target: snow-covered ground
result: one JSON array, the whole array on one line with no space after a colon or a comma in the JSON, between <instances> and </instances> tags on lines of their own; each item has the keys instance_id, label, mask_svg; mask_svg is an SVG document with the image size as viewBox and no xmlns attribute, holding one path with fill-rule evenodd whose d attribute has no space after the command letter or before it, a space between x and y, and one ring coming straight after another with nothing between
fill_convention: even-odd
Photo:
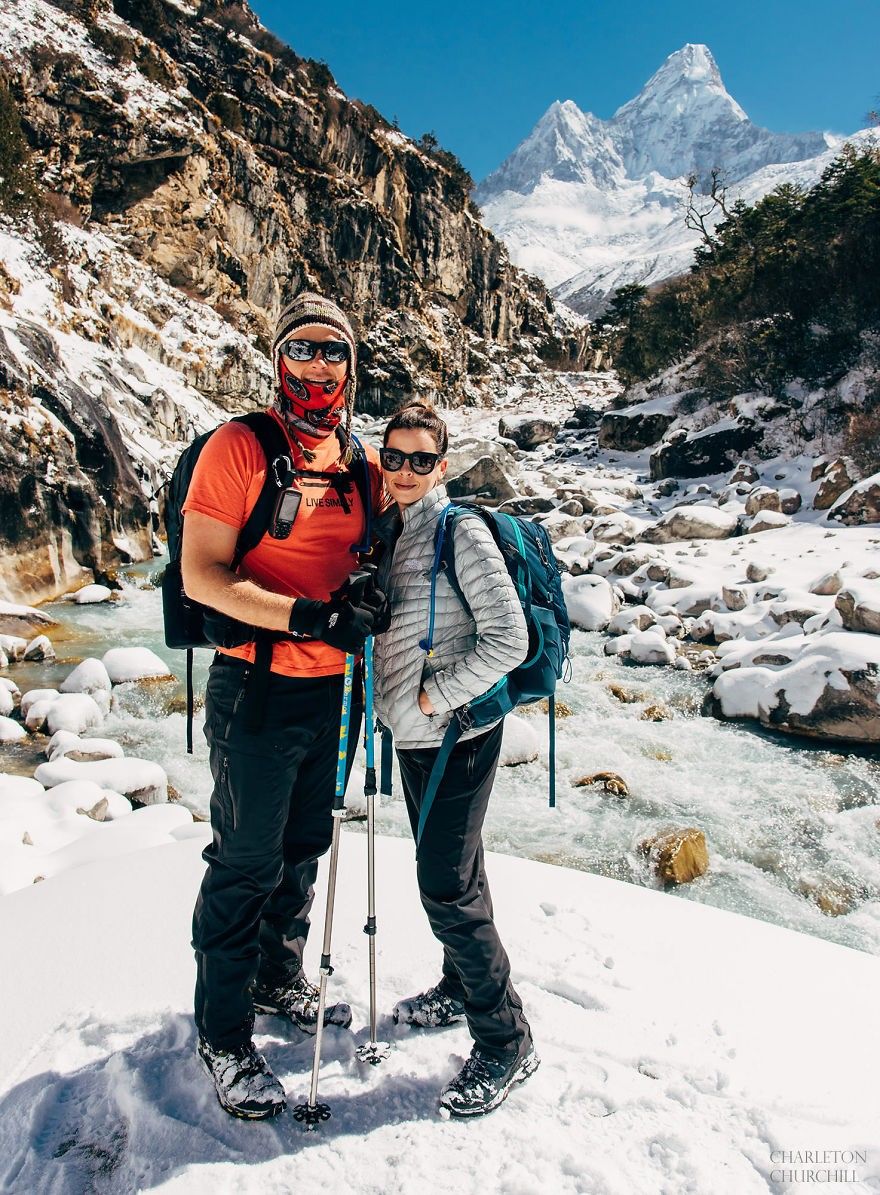
<instances>
[{"instance_id":1,"label":"snow-covered ground","mask_svg":"<svg viewBox=\"0 0 880 1195\"><path fill-rule=\"evenodd\" d=\"M0 1002L4 1014L0 1042L0 1184L4 1191L79 1194L86 1191L409 1193L562 1192L723 1195L799 1190L805 1180L835 1191L880 1190L880 1040L876 1027L880 963L867 955L607 879L498 855L488 861L498 919L543 1063L537 1074L488 1119L468 1125L440 1120L435 1108L439 1088L469 1051L466 1028L422 1033L394 1026L387 1014L395 999L435 980L440 958L418 901L411 843L378 841L380 1036L392 1044L390 1059L374 1068L355 1060L355 1047L367 1037L366 868L364 841L344 827L330 991L353 1005L353 1030L326 1033L319 1097L330 1103L333 1118L313 1134L305 1133L289 1111L272 1124L241 1124L222 1112L194 1055L189 917L203 867L198 854L209 833L202 825L179 841L91 865L7 897L0 903ZM256 1037L295 1105L307 1096L312 1040L271 1018L259 1018ZM795 1163L796 1152L826 1155L828 1162Z\"/></svg>"}]
</instances>

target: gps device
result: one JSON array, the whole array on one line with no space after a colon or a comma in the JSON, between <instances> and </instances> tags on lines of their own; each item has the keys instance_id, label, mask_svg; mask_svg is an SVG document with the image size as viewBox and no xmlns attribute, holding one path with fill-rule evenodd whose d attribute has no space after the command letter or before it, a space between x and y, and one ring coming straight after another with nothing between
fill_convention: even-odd
<instances>
[{"instance_id":1,"label":"gps device","mask_svg":"<svg viewBox=\"0 0 880 1195\"><path fill-rule=\"evenodd\" d=\"M281 540L288 538L300 506L302 495L298 489L288 488L281 491L276 500L269 532L270 537Z\"/></svg>"}]
</instances>

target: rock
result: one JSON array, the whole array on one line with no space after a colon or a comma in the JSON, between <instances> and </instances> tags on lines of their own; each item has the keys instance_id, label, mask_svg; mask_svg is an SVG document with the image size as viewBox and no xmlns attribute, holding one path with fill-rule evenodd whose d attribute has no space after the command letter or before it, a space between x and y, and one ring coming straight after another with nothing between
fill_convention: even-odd
<instances>
[{"instance_id":1,"label":"rock","mask_svg":"<svg viewBox=\"0 0 880 1195\"><path fill-rule=\"evenodd\" d=\"M840 522L847 526L856 526L876 523L880 522L880 472L875 474L856 484L851 493L846 494L836 502L830 510L827 517Z\"/></svg>"},{"instance_id":2,"label":"rock","mask_svg":"<svg viewBox=\"0 0 880 1195\"><path fill-rule=\"evenodd\" d=\"M733 611L740 611L746 608L747 602L747 597L744 591L740 588L734 587L722 586L722 598L728 610Z\"/></svg>"},{"instance_id":3,"label":"rock","mask_svg":"<svg viewBox=\"0 0 880 1195\"><path fill-rule=\"evenodd\" d=\"M775 570L771 567L762 565L755 562L750 562L747 567L746 574L748 581L752 583L758 583L767 579Z\"/></svg>"},{"instance_id":4,"label":"rock","mask_svg":"<svg viewBox=\"0 0 880 1195\"><path fill-rule=\"evenodd\" d=\"M830 509L843 494L859 481L861 474L852 460L848 457L841 457L831 462L824 471L821 482L813 500L813 509L821 510Z\"/></svg>"},{"instance_id":5,"label":"rock","mask_svg":"<svg viewBox=\"0 0 880 1195\"><path fill-rule=\"evenodd\" d=\"M843 625L848 631L863 632L880 635L880 582L862 581L848 586L838 592L835 603L835 609L840 613Z\"/></svg>"},{"instance_id":6,"label":"rock","mask_svg":"<svg viewBox=\"0 0 880 1195\"><path fill-rule=\"evenodd\" d=\"M499 510L509 514L529 516L540 513L546 513L555 509L555 503L549 498L535 496L533 497L520 497L506 500L499 505Z\"/></svg>"},{"instance_id":7,"label":"rock","mask_svg":"<svg viewBox=\"0 0 880 1195\"><path fill-rule=\"evenodd\" d=\"M778 491L766 486L759 486L749 492L746 498L745 507L746 514L753 516L761 511L766 510L781 512L782 508L782 500Z\"/></svg>"},{"instance_id":8,"label":"rock","mask_svg":"<svg viewBox=\"0 0 880 1195\"><path fill-rule=\"evenodd\" d=\"M547 515L538 516L536 520L544 526L553 544L563 539L579 536L583 530L582 524L571 516L555 510Z\"/></svg>"},{"instance_id":9,"label":"rock","mask_svg":"<svg viewBox=\"0 0 880 1195\"><path fill-rule=\"evenodd\" d=\"M825 878L818 880L802 879L798 885L798 892L815 903L822 913L828 916L843 916L853 912L860 902L858 894L843 881Z\"/></svg>"},{"instance_id":10,"label":"rock","mask_svg":"<svg viewBox=\"0 0 880 1195\"><path fill-rule=\"evenodd\" d=\"M13 743L27 737L27 731L20 723L4 715L0 715L0 743Z\"/></svg>"},{"instance_id":11,"label":"rock","mask_svg":"<svg viewBox=\"0 0 880 1195\"><path fill-rule=\"evenodd\" d=\"M446 488L451 498L470 498L489 500L493 505L518 497L512 483L495 459L487 455L480 458L469 468L457 476L447 479Z\"/></svg>"},{"instance_id":12,"label":"rock","mask_svg":"<svg viewBox=\"0 0 880 1195\"><path fill-rule=\"evenodd\" d=\"M656 562L649 565L646 571L646 575L649 580L656 583L665 584L670 572L669 566L661 562Z\"/></svg>"},{"instance_id":13,"label":"rock","mask_svg":"<svg viewBox=\"0 0 880 1195\"><path fill-rule=\"evenodd\" d=\"M6 656L8 661L18 661L22 659L28 643L27 639L13 635L0 635L0 652Z\"/></svg>"},{"instance_id":14,"label":"rock","mask_svg":"<svg viewBox=\"0 0 880 1195\"><path fill-rule=\"evenodd\" d=\"M613 697L623 703L637 703L645 700L645 694L641 692L636 692L625 687L615 682L611 682L606 687Z\"/></svg>"},{"instance_id":15,"label":"rock","mask_svg":"<svg viewBox=\"0 0 880 1195\"><path fill-rule=\"evenodd\" d=\"M148 648L141 647L131 648L111 648L103 655L102 660L112 684L116 684L154 678L170 678L172 674L163 660Z\"/></svg>"},{"instance_id":16,"label":"rock","mask_svg":"<svg viewBox=\"0 0 880 1195\"><path fill-rule=\"evenodd\" d=\"M708 506L690 506L686 507L675 507L642 533L641 540L650 543L666 543L675 540L704 539L720 539L729 538L737 530L738 521L735 515Z\"/></svg>"},{"instance_id":17,"label":"rock","mask_svg":"<svg viewBox=\"0 0 880 1195\"><path fill-rule=\"evenodd\" d=\"M112 686L110 677L104 664L101 660L89 657L83 660L73 669L61 683L59 687L60 691L74 693L81 692L93 694L101 690L109 692Z\"/></svg>"},{"instance_id":18,"label":"rock","mask_svg":"<svg viewBox=\"0 0 880 1195\"><path fill-rule=\"evenodd\" d=\"M830 464L830 459L826 456L821 456L815 461L811 469L810 479L813 483L823 477Z\"/></svg>"},{"instance_id":19,"label":"rock","mask_svg":"<svg viewBox=\"0 0 880 1195\"><path fill-rule=\"evenodd\" d=\"M666 884L683 884L691 881L706 873L710 864L704 831L694 828L667 831L642 841L638 849L646 856L660 879Z\"/></svg>"},{"instance_id":20,"label":"rock","mask_svg":"<svg viewBox=\"0 0 880 1195\"><path fill-rule=\"evenodd\" d=\"M586 404L576 404L573 413L565 422L565 428L585 430L590 430L596 427L602 416L602 412Z\"/></svg>"},{"instance_id":21,"label":"rock","mask_svg":"<svg viewBox=\"0 0 880 1195\"><path fill-rule=\"evenodd\" d=\"M661 703L648 705L640 715L640 720L658 722L671 719L673 715L669 709Z\"/></svg>"},{"instance_id":22,"label":"rock","mask_svg":"<svg viewBox=\"0 0 880 1195\"><path fill-rule=\"evenodd\" d=\"M514 441L521 450L530 451L543 443L553 441L559 432L559 424L549 418L525 416L505 416L499 422L499 434Z\"/></svg>"},{"instance_id":23,"label":"rock","mask_svg":"<svg viewBox=\"0 0 880 1195\"><path fill-rule=\"evenodd\" d=\"M574 787L583 787L601 784L605 792L622 798L629 796L629 790L623 778L612 772L604 771L585 776L572 782Z\"/></svg>"},{"instance_id":24,"label":"rock","mask_svg":"<svg viewBox=\"0 0 880 1195\"><path fill-rule=\"evenodd\" d=\"M664 411L640 411L637 406L625 411L603 413L597 438L601 447L627 452L633 452L660 442L675 418L674 414Z\"/></svg>"},{"instance_id":25,"label":"rock","mask_svg":"<svg viewBox=\"0 0 880 1195\"><path fill-rule=\"evenodd\" d=\"M677 658L675 648L668 641L660 628L655 627L649 630L632 632L628 637L629 642L626 652L634 661L644 664L670 664Z\"/></svg>"},{"instance_id":26,"label":"rock","mask_svg":"<svg viewBox=\"0 0 880 1195\"><path fill-rule=\"evenodd\" d=\"M797 513L802 508L802 497L799 492L791 488L784 488L779 491L782 513L789 515Z\"/></svg>"},{"instance_id":27,"label":"rock","mask_svg":"<svg viewBox=\"0 0 880 1195\"><path fill-rule=\"evenodd\" d=\"M55 619L36 608L0 600L0 634L13 636L17 638L22 630L28 631L31 629L46 628L58 625Z\"/></svg>"},{"instance_id":28,"label":"rock","mask_svg":"<svg viewBox=\"0 0 880 1195\"><path fill-rule=\"evenodd\" d=\"M762 510L747 525L745 529L747 534L754 534L775 529L780 529L791 524L790 516L771 510Z\"/></svg>"},{"instance_id":29,"label":"rock","mask_svg":"<svg viewBox=\"0 0 880 1195\"><path fill-rule=\"evenodd\" d=\"M582 503L574 499L569 499L558 507L559 512L574 517L581 517L584 513L584 509Z\"/></svg>"},{"instance_id":30,"label":"rock","mask_svg":"<svg viewBox=\"0 0 880 1195\"><path fill-rule=\"evenodd\" d=\"M509 713L504 722L501 751L499 762L499 766L516 766L533 761L539 757L539 741L536 731L526 718Z\"/></svg>"},{"instance_id":31,"label":"rock","mask_svg":"<svg viewBox=\"0 0 880 1195\"><path fill-rule=\"evenodd\" d=\"M102 797L89 809L85 809L81 807L76 809L77 814L85 815L92 820L102 822L106 819L109 808L109 801L106 797Z\"/></svg>"},{"instance_id":32,"label":"rock","mask_svg":"<svg viewBox=\"0 0 880 1195\"><path fill-rule=\"evenodd\" d=\"M107 586L99 584L94 584L85 586L70 595L71 600L77 604L83 605L88 604L98 604L109 601L113 598L113 591Z\"/></svg>"},{"instance_id":33,"label":"rock","mask_svg":"<svg viewBox=\"0 0 880 1195\"><path fill-rule=\"evenodd\" d=\"M51 642L48 637L44 635L40 635L33 639L27 646L23 656L24 660L32 662L50 661L56 658L55 650Z\"/></svg>"},{"instance_id":34,"label":"rock","mask_svg":"<svg viewBox=\"0 0 880 1195\"><path fill-rule=\"evenodd\" d=\"M680 489L679 482L672 478L668 478L663 480L656 486L655 497L669 497Z\"/></svg>"},{"instance_id":35,"label":"rock","mask_svg":"<svg viewBox=\"0 0 880 1195\"><path fill-rule=\"evenodd\" d=\"M83 693L61 694L50 704L46 717L46 727L49 734L53 735L59 731L64 730L77 734L100 725L103 720L102 711L90 695Z\"/></svg>"},{"instance_id":36,"label":"rock","mask_svg":"<svg viewBox=\"0 0 880 1195\"><path fill-rule=\"evenodd\" d=\"M591 529L595 541L626 545L633 544L639 532L639 525L629 516L619 511L604 517L596 518Z\"/></svg>"},{"instance_id":37,"label":"rock","mask_svg":"<svg viewBox=\"0 0 880 1195\"><path fill-rule=\"evenodd\" d=\"M52 788L68 781L89 780L104 788L120 794L141 805L165 803L167 799L167 776L161 766L153 762L131 757L120 759L108 759L87 763L78 763L65 757L39 765L34 774L36 780L47 787Z\"/></svg>"},{"instance_id":38,"label":"rock","mask_svg":"<svg viewBox=\"0 0 880 1195\"><path fill-rule=\"evenodd\" d=\"M65 756L80 762L87 762L100 759L113 758L122 758L124 754L123 747L113 740L101 738L83 738L69 730L59 730L52 735L45 749L46 756L50 761Z\"/></svg>"},{"instance_id":39,"label":"rock","mask_svg":"<svg viewBox=\"0 0 880 1195\"><path fill-rule=\"evenodd\" d=\"M825 574L811 583L808 591L813 594L823 596L832 596L838 593L843 585L843 579L839 570Z\"/></svg>"},{"instance_id":40,"label":"rock","mask_svg":"<svg viewBox=\"0 0 880 1195\"><path fill-rule=\"evenodd\" d=\"M649 607L642 605L627 607L621 610L612 618L607 627L608 634L618 635L629 633L634 630L644 631L654 624L657 620L654 613Z\"/></svg>"},{"instance_id":41,"label":"rock","mask_svg":"<svg viewBox=\"0 0 880 1195\"><path fill-rule=\"evenodd\" d=\"M753 484L759 481L759 475L755 467L750 463L746 461L739 461L728 480L728 485L735 485L742 482Z\"/></svg>"},{"instance_id":42,"label":"rock","mask_svg":"<svg viewBox=\"0 0 880 1195\"><path fill-rule=\"evenodd\" d=\"M679 437L667 440L650 458L651 479L656 481L666 477L697 477L726 472L741 453L756 446L762 438L762 432L760 428L750 423L743 422L716 430L711 427L690 437Z\"/></svg>"},{"instance_id":43,"label":"rock","mask_svg":"<svg viewBox=\"0 0 880 1195\"><path fill-rule=\"evenodd\" d=\"M562 584L566 605L572 625L588 631L603 630L620 608L620 604L607 580L594 574L586 574L578 577L563 577Z\"/></svg>"}]
</instances>

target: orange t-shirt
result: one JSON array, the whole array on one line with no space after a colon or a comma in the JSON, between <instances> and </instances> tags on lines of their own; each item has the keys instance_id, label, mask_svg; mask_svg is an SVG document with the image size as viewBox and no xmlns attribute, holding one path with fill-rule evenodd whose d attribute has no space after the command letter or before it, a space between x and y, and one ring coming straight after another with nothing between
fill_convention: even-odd
<instances>
[{"instance_id":1,"label":"orange t-shirt","mask_svg":"<svg viewBox=\"0 0 880 1195\"><path fill-rule=\"evenodd\" d=\"M240 565L237 573L274 593L326 601L357 567L359 558L350 551L352 545L361 542L365 529L365 514L354 477L346 498L351 513L346 513L334 486L317 478L298 479L295 484L303 494L289 538L280 541L266 534ZM268 463L255 435L245 424L230 422L220 427L208 440L198 458L182 512L196 511L240 530L261 493ZM283 640L273 644L272 672L298 677L332 675L344 672L345 653L318 640ZM315 460L306 466L298 449L291 443L291 459L301 468L330 472L341 471L338 461L338 441L335 435L317 446ZM381 509L383 486L377 450L365 444L372 487L374 513ZM220 651L253 662L256 646L252 643ZM270 412L282 428L283 424L274 412Z\"/></svg>"}]
</instances>

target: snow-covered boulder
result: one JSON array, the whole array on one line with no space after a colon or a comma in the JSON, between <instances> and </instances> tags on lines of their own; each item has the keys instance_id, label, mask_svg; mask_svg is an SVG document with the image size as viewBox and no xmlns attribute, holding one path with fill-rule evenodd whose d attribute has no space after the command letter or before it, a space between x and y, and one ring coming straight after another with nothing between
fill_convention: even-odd
<instances>
[{"instance_id":1,"label":"snow-covered boulder","mask_svg":"<svg viewBox=\"0 0 880 1195\"><path fill-rule=\"evenodd\" d=\"M786 628L780 633L784 641L773 637L760 643L730 643L722 657L723 673L714 681L715 712L726 718L755 718L776 729L823 738L862 742L880 742L880 636L842 631L803 635L798 628ZM789 661L776 664L758 663L769 657Z\"/></svg>"},{"instance_id":2,"label":"snow-covered boulder","mask_svg":"<svg viewBox=\"0 0 880 1195\"><path fill-rule=\"evenodd\" d=\"M648 630L632 632L628 637L629 641L626 653L633 661L644 664L670 664L676 659L676 651L674 646L668 642L665 635L660 627L655 627Z\"/></svg>"},{"instance_id":3,"label":"snow-covered boulder","mask_svg":"<svg viewBox=\"0 0 880 1195\"><path fill-rule=\"evenodd\" d=\"M834 506L838 499L853 487L860 479L860 473L857 467L849 457L841 457L827 464L813 501L813 510L825 510Z\"/></svg>"},{"instance_id":4,"label":"snow-covered boulder","mask_svg":"<svg viewBox=\"0 0 880 1195\"><path fill-rule=\"evenodd\" d=\"M511 714L506 717L504 724L500 760L500 766L515 766L533 761L539 757L539 740L535 730L528 720L520 716Z\"/></svg>"},{"instance_id":5,"label":"snow-covered boulder","mask_svg":"<svg viewBox=\"0 0 880 1195\"><path fill-rule=\"evenodd\" d=\"M12 743L18 741L27 736L27 731L20 723L4 715L0 715L0 743Z\"/></svg>"},{"instance_id":6,"label":"snow-covered boulder","mask_svg":"<svg viewBox=\"0 0 880 1195\"><path fill-rule=\"evenodd\" d=\"M122 683L155 678L170 678L172 675L167 665L156 653L145 647L132 647L130 648L112 648L105 653L102 660L111 681L114 685Z\"/></svg>"},{"instance_id":7,"label":"snow-covered boulder","mask_svg":"<svg viewBox=\"0 0 880 1195\"><path fill-rule=\"evenodd\" d=\"M555 510L546 515L539 516L539 520L549 535L551 542L555 544L561 540L579 536L583 531L583 527L580 521L576 518L559 510Z\"/></svg>"},{"instance_id":8,"label":"snow-covered boulder","mask_svg":"<svg viewBox=\"0 0 880 1195\"><path fill-rule=\"evenodd\" d=\"M78 734L100 725L104 719L99 707L90 695L84 693L58 694L58 697L50 703L46 716L46 730L51 735L63 730Z\"/></svg>"},{"instance_id":9,"label":"snow-covered boulder","mask_svg":"<svg viewBox=\"0 0 880 1195\"><path fill-rule=\"evenodd\" d=\"M45 635L39 635L28 643L23 655L23 659L30 662L50 661L56 659L56 652L49 638Z\"/></svg>"},{"instance_id":10,"label":"snow-covered boulder","mask_svg":"<svg viewBox=\"0 0 880 1195\"><path fill-rule=\"evenodd\" d=\"M17 661L22 659L27 646L27 640L20 636L4 634L0 636L0 651L11 661Z\"/></svg>"},{"instance_id":11,"label":"snow-covered boulder","mask_svg":"<svg viewBox=\"0 0 880 1195\"><path fill-rule=\"evenodd\" d=\"M499 422L499 433L502 437L512 440L522 450L529 451L544 443L554 440L559 432L559 424L555 421L545 417L521 416L505 416Z\"/></svg>"},{"instance_id":12,"label":"snow-covered boulder","mask_svg":"<svg viewBox=\"0 0 880 1195\"><path fill-rule=\"evenodd\" d=\"M7 716L12 713L15 707L15 698L13 692L9 689L5 687L0 687L0 716Z\"/></svg>"},{"instance_id":13,"label":"snow-covered boulder","mask_svg":"<svg viewBox=\"0 0 880 1195\"><path fill-rule=\"evenodd\" d=\"M849 526L872 524L880 522L880 471L859 482L841 496L833 505L829 511L827 517Z\"/></svg>"},{"instance_id":14,"label":"snow-covered boulder","mask_svg":"<svg viewBox=\"0 0 880 1195\"><path fill-rule=\"evenodd\" d=\"M722 539L730 537L737 530L738 520L734 514L712 507L700 505L699 506L675 507L664 515L642 533L641 540L651 543L665 543L677 540L704 539Z\"/></svg>"},{"instance_id":15,"label":"snow-covered boulder","mask_svg":"<svg viewBox=\"0 0 880 1195\"><path fill-rule=\"evenodd\" d=\"M605 578L592 574L585 574L580 576L563 578L562 585L566 605L572 625L588 631L603 630L620 608L620 604L609 583Z\"/></svg>"},{"instance_id":16,"label":"snow-covered boulder","mask_svg":"<svg viewBox=\"0 0 880 1195\"><path fill-rule=\"evenodd\" d=\"M595 541L628 545L634 543L643 525L630 516L622 512L617 512L613 514L597 518L590 529Z\"/></svg>"},{"instance_id":17,"label":"snow-covered boulder","mask_svg":"<svg viewBox=\"0 0 880 1195\"><path fill-rule=\"evenodd\" d=\"M102 788L110 789L144 805L164 803L167 799L167 777L161 766L153 762L130 757L89 762L78 762L62 757L38 766L35 772L35 779L44 786L51 787L72 780L92 780Z\"/></svg>"},{"instance_id":18,"label":"snow-covered boulder","mask_svg":"<svg viewBox=\"0 0 880 1195\"><path fill-rule=\"evenodd\" d=\"M111 680L104 663L96 658L90 657L81 661L65 678L58 687L62 693L86 693L93 694L100 690L111 691Z\"/></svg>"},{"instance_id":19,"label":"snow-covered boulder","mask_svg":"<svg viewBox=\"0 0 880 1195\"><path fill-rule=\"evenodd\" d=\"M103 603L111 600L113 596L112 590L105 585L97 584L89 584L67 596L74 602L81 605Z\"/></svg>"},{"instance_id":20,"label":"snow-covered boulder","mask_svg":"<svg viewBox=\"0 0 880 1195\"><path fill-rule=\"evenodd\" d=\"M747 515L752 516L766 510L782 512L782 501L779 491L767 486L757 486L748 493L745 503L745 511Z\"/></svg>"},{"instance_id":21,"label":"snow-covered boulder","mask_svg":"<svg viewBox=\"0 0 880 1195\"><path fill-rule=\"evenodd\" d=\"M843 586L843 579L840 570L836 569L817 578L808 586L808 591L813 594L825 596L832 596L837 594Z\"/></svg>"},{"instance_id":22,"label":"snow-covered boulder","mask_svg":"<svg viewBox=\"0 0 880 1195\"><path fill-rule=\"evenodd\" d=\"M791 517L781 512L769 509L765 509L757 513L747 524L744 531L748 534L755 534L766 531L784 528L791 524Z\"/></svg>"},{"instance_id":23,"label":"snow-covered boulder","mask_svg":"<svg viewBox=\"0 0 880 1195\"><path fill-rule=\"evenodd\" d=\"M517 497L517 493L511 480L496 460L490 456L483 456L462 472L447 478L446 487L451 498L463 498L476 496L491 500L494 505Z\"/></svg>"},{"instance_id":24,"label":"snow-covered boulder","mask_svg":"<svg viewBox=\"0 0 880 1195\"><path fill-rule=\"evenodd\" d=\"M48 788L39 798L42 807L56 815L71 813L77 814L80 810L91 811L101 802L106 803L101 817L94 820L108 821L124 816L132 812L131 803L122 795L88 780L73 780Z\"/></svg>"},{"instance_id":25,"label":"snow-covered boulder","mask_svg":"<svg viewBox=\"0 0 880 1195\"><path fill-rule=\"evenodd\" d=\"M771 567L754 561L747 564L746 574L747 580L752 583L759 583L767 579L775 570Z\"/></svg>"},{"instance_id":26,"label":"snow-covered boulder","mask_svg":"<svg viewBox=\"0 0 880 1195\"><path fill-rule=\"evenodd\" d=\"M634 630L644 630L653 625L657 620L654 612L644 605L637 605L624 607L612 618L607 627L608 634L619 635L628 633Z\"/></svg>"},{"instance_id":27,"label":"snow-covered boulder","mask_svg":"<svg viewBox=\"0 0 880 1195\"><path fill-rule=\"evenodd\" d=\"M0 633L18 637L20 631L39 628L46 628L57 625L57 621L39 609L6 601L0 601Z\"/></svg>"},{"instance_id":28,"label":"snow-covered boulder","mask_svg":"<svg viewBox=\"0 0 880 1195\"><path fill-rule=\"evenodd\" d=\"M880 581L862 580L856 583L851 582L836 595L835 606L841 617L842 623L847 630L858 632L865 632L880 635Z\"/></svg>"},{"instance_id":29,"label":"snow-covered boulder","mask_svg":"<svg viewBox=\"0 0 880 1195\"><path fill-rule=\"evenodd\" d=\"M124 754L123 747L113 740L101 738L82 738L77 734L67 730L59 730L52 735L46 747L45 754L50 761L62 757L69 757L80 762L87 762L100 759L115 758L122 758Z\"/></svg>"}]
</instances>

